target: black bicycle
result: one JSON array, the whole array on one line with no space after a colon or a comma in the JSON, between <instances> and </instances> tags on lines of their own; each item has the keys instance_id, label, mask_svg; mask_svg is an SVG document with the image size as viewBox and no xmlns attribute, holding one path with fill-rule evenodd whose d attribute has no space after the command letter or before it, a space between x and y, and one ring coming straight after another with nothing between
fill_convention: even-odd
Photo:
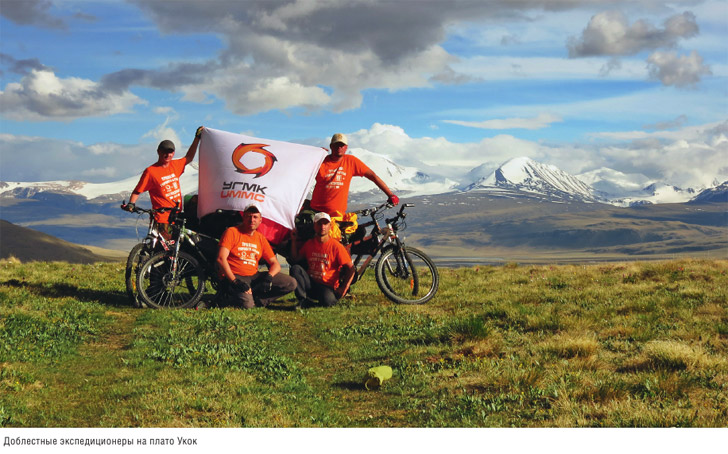
<instances>
[{"instance_id":1,"label":"black bicycle","mask_svg":"<svg viewBox=\"0 0 728 454\"><path fill-rule=\"evenodd\" d=\"M414 207L409 203L403 204L394 217L385 218L382 210L393 208L391 204L386 203L376 207L355 211L358 217L370 217L371 220L359 225L356 232L350 237L344 236L341 242L349 247L356 272L352 284L362 278L373 259L378 256L374 269L377 284L386 297L396 303L409 304L423 304L434 298L439 286L439 273L433 261L422 251L404 244L404 240L398 233L406 228L405 218L406 218L405 208ZM345 229L348 223L339 223L341 229ZM378 221L384 219L384 228ZM371 230L368 235L366 231L370 226Z\"/></svg>"},{"instance_id":2,"label":"black bicycle","mask_svg":"<svg viewBox=\"0 0 728 454\"><path fill-rule=\"evenodd\" d=\"M161 213L174 210L176 208L148 209L134 207L131 212L137 214L147 214L149 218L147 233L144 239L143 239L131 249L126 262L125 276L126 292L129 299L134 307L144 307L145 305L139 297L137 290L137 277L140 265L144 263L150 256L157 252L166 251L170 250L171 246L170 242L160 233L159 228L154 216L155 213ZM127 203L123 202L121 208L125 211L124 207Z\"/></svg>"},{"instance_id":3,"label":"black bicycle","mask_svg":"<svg viewBox=\"0 0 728 454\"><path fill-rule=\"evenodd\" d=\"M173 232L170 249L155 253L139 265L136 277L136 292L141 301L152 308L193 308L201 299L208 283L217 291L219 278L215 270L215 262L218 240L211 236L186 228L186 219L179 210L171 223Z\"/></svg>"}]
</instances>

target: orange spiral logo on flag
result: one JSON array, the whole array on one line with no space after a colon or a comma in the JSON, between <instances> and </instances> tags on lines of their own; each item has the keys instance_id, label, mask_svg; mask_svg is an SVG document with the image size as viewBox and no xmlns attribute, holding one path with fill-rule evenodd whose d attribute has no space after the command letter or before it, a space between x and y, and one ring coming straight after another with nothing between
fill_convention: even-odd
<instances>
[{"instance_id":1,"label":"orange spiral logo on flag","mask_svg":"<svg viewBox=\"0 0 728 454\"><path fill-rule=\"evenodd\" d=\"M235 148L232 157L233 164L239 173L248 174L254 174L256 178L263 176L269 172L272 168L277 159L270 151L264 149L264 147L269 146L265 144L245 144L243 143ZM246 153L257 153L263 155L265 162L262 166L251 169L242 164L241 159Z\"/></svg>"}]
</instances>

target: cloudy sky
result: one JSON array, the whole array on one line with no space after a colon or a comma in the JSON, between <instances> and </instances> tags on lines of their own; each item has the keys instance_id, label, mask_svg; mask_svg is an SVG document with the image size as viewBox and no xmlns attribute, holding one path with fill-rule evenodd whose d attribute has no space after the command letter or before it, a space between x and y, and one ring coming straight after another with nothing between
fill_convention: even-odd
<instances>
[{"instance_id":1,"label":"cloudy sky","mask_svg":"<svg viewBox=\"0 0 728 454\"><path fill-rule=\"evenodd\" d=\"M479 165L494 166L521 155L578 174L605 167L683 186L709 186L728 177L728 4L723 0L628 1L610 0L276 0L254 1L210 0L0 0L0 181L80 180L105 183L137 175L156 159L156 143L171 138L183 155L198 125L265 138L324 146L335 131L350 134L350 146L385 155L399 163L457 177Z\"/></svg>"}]
</instances>

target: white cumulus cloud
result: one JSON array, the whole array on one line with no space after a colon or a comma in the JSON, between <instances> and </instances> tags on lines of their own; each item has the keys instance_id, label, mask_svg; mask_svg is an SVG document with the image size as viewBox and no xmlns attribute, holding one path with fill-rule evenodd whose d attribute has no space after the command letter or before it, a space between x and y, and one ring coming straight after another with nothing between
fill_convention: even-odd
<instances>
[{"instance_id":1,"label":"white cumulus cloud","mask_svg":"<svg viewBox=\"0 0 728 454\"><path fill-rule=\"evenodd\" d=\"M478 166L494 169L510 159L525 156L545 164L550 164L574 175L606 168L629 174L643 175L646 179L686 187L698 188L711 186L715 181L728 176L728 121L687 127L672 131L605 133L599 137L609 141L599 143L545 144L521 139L505 134L469 143L455 143L441 137L412 138L399 126L378 124L349 134L350 149L360 148L388 157L398 164L417 167L428 173L455 178L462 177L469 171Z\"/></svg>"},{"instance_id":2,"label":"white cumulus cloud","mask_svg":"<svg viewBox=\"0 0 728 454\"><path fill-rule=\"evenodd\" d=\"M618 57L634 55L644 51L653 51L647 60L649 79L660 81L663 85L681 87L696 85L704 76L712 74L709 66L702 63L703 59L695 50L686 56L679 56L674 50L680 40L688 39L698 35L699 29L694 13L688 11L672 16L665 20L662 28L656 27L643 18L631 24L625 14L621 11L612 10L599 13L592 17L589 23L580 36L568 38L567 45L570 58L602 56L608 56L612 59L604 65L600 71L602 75L607 75L622 65Z\"/></svg>"},{"instance_id":3,"label":"white cumulus cloud","mask_svg":"<svg viewBox=\"0 0 728 454\"><path fill-rule=\"evenodd\" d=\"M134 105L146 103L128 91L115 92L102 89L99 84L88 79L74 78L59 78L50 70L37 70L33 69L17 83L9 83L0 94L0 112L7 118L20 121L36 121L53 120L68 121L83 117L106 116L131 111Z\"/></svg>"},{"instance_id":4,"label":"white cumulus cloud","mask_svg":"<svg viewBox=\"0 0 728 454\"><path fill-rule=\"evenodd\" d=\"M694 13L687 12L667 18L663 29L655 27L645 20L638 20L631 25L622 11L606 11L593 16L580 37L573 37L568 40L569 56L574 57L597 56L619 56L632 55L644 50L673 47L679 39L689 38L696 35L699 30Z\"/></svg>"},{"instance_id":5,"label":"white cumulus cloud","mask_svg":"<svg viewBox=\"0 0 728 454\"><path fill-rule=\"evenodd\" d=\"M694 50L688 55L679 56L676 52L668 52L658 51L650 55L647 60L650 77L654 79L659 80L665 85L669 86L673 85L679 87L692 86L698 83L703 76L712 74L711 68L703 63L703 58Z\"/></svg>"}]
</instances>

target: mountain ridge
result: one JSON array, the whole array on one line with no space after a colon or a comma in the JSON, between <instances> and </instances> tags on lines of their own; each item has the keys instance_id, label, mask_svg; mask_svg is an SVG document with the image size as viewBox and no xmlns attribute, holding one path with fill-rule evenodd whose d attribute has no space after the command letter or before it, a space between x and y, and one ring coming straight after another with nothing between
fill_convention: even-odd
<instances>
[{"instance_id":1,"label":"mountain ridge","mask_svg":"<svg viewBox=\"0 0 728 454\"><path fill-rule=\"evenodd\" d=\"M359 157L389 184L393 191L411 197L415 196L465 192L476 190L509 191L539 194L559 200L571 200L606 203L617 206L650 203L678 203L689 202L702 192L713 188L682 188L663 182L651 180L640 174L626 174L612 169L604 168L578 175L572 175L552 165L540 163L524 156L508 160L495 169L483 164L472 169L457 181L449 177L421 171L415 167L402 166L385 156L356 148L351 154ZM138 175L118 181L106 183L88 183L77 180L34 182L0 182L0 196L29 199L41 192L48 192L80 195L93 203L100 203L127 199L138 180ZM198 188L198 163L191 163L180 178L182 186L187 194L196 193ZM355 196L376 190L375 185L365 178L357 178L352 181L350 193Z\"/></svg>"},{"instance_id":2,"label":"mountain ridge","mask_svg":"<svg viewBox=\"0 0 728 454\"><path fill-rule=\"evenodd\" d=\"M457 265L479 260L485 263L502 263L510 261L533 263L548 261L567 262L664 259L678 256L712 258L728 257L728 203L666 204L625 207L616 207L600 203L572 202L554 202L535 194L515 198L504 192L472 191L452 194L407 198L406 202L415 205L407 209L407 227L400 232L408 245L421 248L438 260ZM32 222L33 230L4 222L0 223L3 257L13 255L23 260L69 260L69 254L51 255L47 244L11 233L19 229L39 236L37 230L72 243L99 246L108 251L97 254L111 258L108 249L119 251L112 259L119 260L144 234L145 219L138 217L136 236L132 222L133 215L121 212L115 203L108 206L111 214L66 214L60 219L39 219ZM22 255L12 249L19 246L37 249L35 256ZM371 204L352 205L352 209L365 208ZM83 213L85 206L76 206L77 213ZM126 222L126 228L116 224L120 221ZM95 256L85 262L99 261Z\"/></svg>"},{"instance_id":3,"label":"mountain ridge","mask_svg":"<svg viewBox=\"0 0 728 454\"><path fill-rule=\"evenodd\" d=\"M606 213L611 209L626 217L629 207L675 205L683 205L696 216L702 215L700 210L712 212L714 226L720 228L728 227L728 219L721 207L697 208L688 205L703 207L710 204L728 202L728 182L702 191L683 190L656 181L640 188L641 197L634 197L634 185L622 194L623 199L609 200L578 176L571 175L553 166L542 164L525 157L513 159L493 169L486 164L476 167L459 181L397 164L387 157L356 150L365 162L386 181L403 202L414 200L423 200L428 216L421 221L435 232L439 231L438 223L451 222L441 216L453 200L459 200L455 220L481 210L492 210L492 204L506 206L508 211L526 210L528 220L533 209L547 207L544 220L538 221L546 225L548 215L565 209L574 211L593 210ZM19 225L36 229L70 242L116 250L127 250L143 237L146 230L146 220L118 209L122 200L127 200L138 179L134 177L117 182L94 184L77 181L58 181L31 183L0 182L0 218ZM605 238L618 243L620 235L640 242L652 237L629 226L617 228L606 234L593 228L582 228L583 220L579 224L565 229L562 225L552 231L540 231L536 234L548 244L566 245L563 240L581 244L585 241L604 242ZM383 202L383 193L366 178L354 178L349 199L349 211ZM529 244L535 233L527 224L507 226L502 241ZM181 175L182 185L188 195L197 191L198 166L194 163ZM601 178L608 174L615 176L615 185L622 187L636 179L614 171L602 169L594 177ZM669 221L679 216L680 210L667 209L664 220ZM478 229L489 223L485 222L462 227ZM149 199L145 192L138 203L149 205ZM469 231L460 231L457 235L470 238ZM651 224L650 230L660 230L660 226ZM712 247L702 243L694 248ZM674 251L681 247L670 246ZM461 248L463 254L469 248Z\"/></svg>"},{"instance_id":4,"label":"mountain ridge","mask_svg":"<svg viewBox=\"0 0 728 454\"><path fill-rule=\"evenodd\" d=\"M526 157L512 158L502 165L488 176L466 187L463 192L479 189L497 188L528 192L549 196L560 199L587 201L600 201L594 194L593 189L577 178L551 165L542 164Z\"/></svg>"},{"instance_id":5,"label":"mountain ridge","mask_svg":"<svg viewBox=\"0 0 728 454\"><path fill-rule=\"evenodd\" d=\"M9 259L13 258L23 262L30 261L64 261L70 263L93 263L103 261L119 261L122 257L115 251L106 251L96 248L90 249L39 231L16 225L7 221L0 219L0 228L3 232L0 236L0 259Z\"/></svg>"}]
</instances>

